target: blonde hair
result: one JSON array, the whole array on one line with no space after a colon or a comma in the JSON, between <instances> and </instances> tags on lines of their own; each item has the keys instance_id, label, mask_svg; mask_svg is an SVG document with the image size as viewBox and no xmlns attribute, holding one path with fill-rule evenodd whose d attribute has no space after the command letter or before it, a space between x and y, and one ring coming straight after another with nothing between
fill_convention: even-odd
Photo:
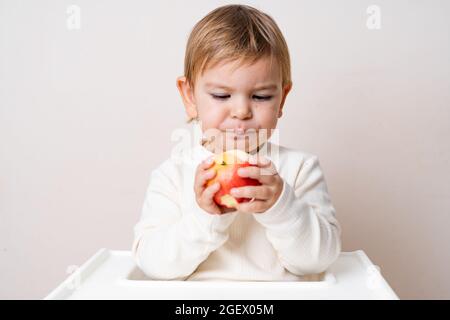
<instances>
[{"instance_id":1,"label":"blonde hair","mask_svg":"<svg viewBox=\"0 0 450 320\"><path fill-rule=\"evenodd\" d=\"M197 76L202 74L208 67L212 67L221 61L239 61L238 66L244 64L251 64L263 57L270 57L270 63L274 59L278 62L282 80L282 87L288 84L292 84L291 77L290 55L285 39L273 18L257 9L247 5L227 5L216 8L196 23L188 39L186 49L184 64L184 75L191 88L194 88ZM195 120L191 118L188 122Z\"/></svg>"}]
</instances>

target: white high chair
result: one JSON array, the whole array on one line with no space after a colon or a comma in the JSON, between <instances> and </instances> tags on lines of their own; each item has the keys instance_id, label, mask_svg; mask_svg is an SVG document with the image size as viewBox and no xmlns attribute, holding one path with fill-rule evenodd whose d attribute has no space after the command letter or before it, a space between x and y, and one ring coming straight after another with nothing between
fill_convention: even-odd
<instances>
[{"instance_id":1,"label":"white high chair","mask_svg":"<svg viewBox=\"0 0 450 320\"><path fill-rule=\"evenodd\" d=\"M398 299L396 294L381 275L378 268L372 263L363 251L343 252L332 266L316 281L284 281L278 282L256 281L159 281L147 280L141 271L136 267L129 251L114 251L102 249L91 258L48 295L45 299L127 299L212 300L247 300L269 299L278 300L301 299Z\"/></svg>"}]
</instances>

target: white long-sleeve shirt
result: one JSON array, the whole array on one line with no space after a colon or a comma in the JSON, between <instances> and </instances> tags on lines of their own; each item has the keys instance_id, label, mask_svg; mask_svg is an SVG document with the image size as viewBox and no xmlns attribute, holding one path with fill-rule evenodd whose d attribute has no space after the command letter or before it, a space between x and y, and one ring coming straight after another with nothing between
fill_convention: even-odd
<instances>
[{"instance_id":1,"label":"white long-sleeve shirt","mask_svg":"<svg viewBox=\"0 0 450 320\"><path fill-rule=\"evenodd\" d=\"M134 230L135 236L132 248L133 256L137 265L150 279L159 280L244 280L291 281L307 279L324 271L337 257L341 251L340 229L317 156L270 143L266 143L269 150L278 150L277 156L266 154L267 158L271 159L283 181L282 193L274 205L265 212L250 214L237 211L220 215L210 214L198 206L193 188L196 168L201 161L213 154L200 144L174 154L151 173L150 180L141 214L141 218Z\"/></svg>"}]
</instances>

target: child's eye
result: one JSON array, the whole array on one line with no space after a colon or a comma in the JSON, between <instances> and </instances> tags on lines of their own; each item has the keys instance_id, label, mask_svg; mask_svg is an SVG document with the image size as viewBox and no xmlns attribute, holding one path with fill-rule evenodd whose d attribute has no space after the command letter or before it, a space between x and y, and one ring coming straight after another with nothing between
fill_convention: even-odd
<instances>
[{"instance_id":1,"label":"child's eye","mask_svg":"<svg viewBox=\"0 0 450 320\"><path fill-rule=\"evenodd\" d=\"M270 100L273 97L271 96L262 96L254 95L253 97L255 100L262 101ZM224 100L230 97L230 95L223 95L211 94L212 97L219 100Z\"/></svg>"},{"instance_id":2,"label":"child's eye","mask_svg":"<svg viewBox=\"0 0 450 320\"><path fill-rule=\"evenodd\" d=\"M211 94L211 95L214 99L223 100L227 99L229 96L230 95L221 95Z\"/></svg>"},{"instance_id":3,"label":"child's eye","mask_svg":"<svg viewBox=\"0 0 450 320\"><path fill-rule=\"evenodd\" d=\"M262 101L269 100L273 97L271 96L256 96L255 94L254 98L257 100Z\"/></svg>"}]
</instances>

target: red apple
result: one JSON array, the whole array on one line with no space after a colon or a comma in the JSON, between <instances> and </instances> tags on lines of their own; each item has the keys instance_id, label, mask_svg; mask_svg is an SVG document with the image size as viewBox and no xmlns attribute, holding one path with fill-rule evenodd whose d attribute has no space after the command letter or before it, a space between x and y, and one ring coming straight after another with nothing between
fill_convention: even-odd
<instances>
[{"instance_id":1,"label":"red apple","mask_svg":"<svg viewBox=\"0 0 450 320\"><path fill-rule=\"evenodd\" d=\"M240 167L254 166L247 161L249 156L246 152L239 150L230 150L215 156L215 163L213 167L217 171L215 177L206 182L208 187L216 182L219 182L221 187L214 197L215 203L223 207L232 208L236 208L238 203L250 201L248 198L236 198L230 195L230 189L245 186L256 186L262 184L257 180L239 176L237 172Z\"/></svg>"}]
</instances>

